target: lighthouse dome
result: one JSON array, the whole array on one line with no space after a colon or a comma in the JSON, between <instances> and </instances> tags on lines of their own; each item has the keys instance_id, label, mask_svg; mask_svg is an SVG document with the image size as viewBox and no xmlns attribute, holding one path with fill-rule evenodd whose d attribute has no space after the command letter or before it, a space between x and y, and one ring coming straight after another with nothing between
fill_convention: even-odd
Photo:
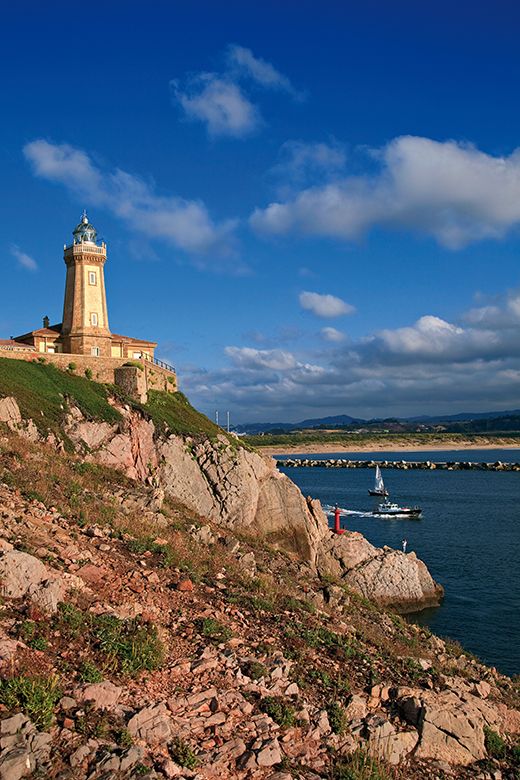
<instances>
[{"instance_id":1,"label":"lighthouse dome","mask_svg":"<svg viewBox=\"0 0 520 780\"><path fill-rule=\"evenodd\" d=\"M93 225L89 221L86 211L84 210L80 223L75 228L73 232L74 244L86 242L96 243L97 232Z\"/></svg>"}]
</instances>

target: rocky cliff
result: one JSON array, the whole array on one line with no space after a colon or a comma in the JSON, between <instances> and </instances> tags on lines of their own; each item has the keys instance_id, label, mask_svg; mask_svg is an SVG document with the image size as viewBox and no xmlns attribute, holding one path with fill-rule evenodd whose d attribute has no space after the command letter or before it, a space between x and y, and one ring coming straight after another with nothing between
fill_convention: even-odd
<instances>
[{"instance_id":1,"label":"rocky cliff","mask_svg":"<svg viewBox=\"0 0 520 780\"><path fill-rule=\"evenodd\" d=\"M63 421L63 433L85 459L121 470L132 479L152 483L202 517L233 530L260 537L274 546L295 554L322 574L343 579L353 590L384 605L406 612L438 604L442 597L443 590L432 578L425 565L412 554L407 555L389 548L374 548L360 534L349 534L339 537L331 533L319 502L304 498L299 489L289 478L279 472L273 459L241 446L239 441L217 430L212 437L174 434L164 429L159 431L149 415L112 399L112 404L120 419L118 423L87 419L77 406L70 404ZM0 407L0 416L12 427L34 437L35 424L24 422L15 398L4 398Z\"/></svg>"},{"instance_id":2,"label":"rocky cliff","mask_svg":"<svg viewBox=\"0 0 520 780\"><path fill-rule=\"evenodd\" d=\"M513 682L442 640L357 596L336 571L324 581L295 555L273 549L254 535L239 538L233 529L165 496L161 488L72 454L0 430L0 779L13 780L31 776L48 780L124 780L176 778L187 780L441 780L513 780L518 763L518 693ZM372 559L372 551L358 534L343 542L325 535L334 548L317 552L331 565L353 573Z\"/></svg>"}]
</instances>

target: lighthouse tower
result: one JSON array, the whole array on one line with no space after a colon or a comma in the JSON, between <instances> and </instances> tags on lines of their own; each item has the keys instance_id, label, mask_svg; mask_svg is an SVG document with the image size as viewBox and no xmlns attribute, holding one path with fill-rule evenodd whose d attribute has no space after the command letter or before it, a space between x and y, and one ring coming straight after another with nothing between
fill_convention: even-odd
<instances>
[{"instance_id":1,"label":"lighthouse tower","mask_svg":"<svg viewBox=\"0 0 520 780\"><path fill-rule=\"evenodd\" d=\"M67 268L63 314L61 333L62 351L68 353L111 357L111 333L109 329L104 276L104 267L107 256L105 242L97 243L97 233L84 211L80 222L73 231L73 244L64 247L64 260Z\"/></svg>"}]
</instances>

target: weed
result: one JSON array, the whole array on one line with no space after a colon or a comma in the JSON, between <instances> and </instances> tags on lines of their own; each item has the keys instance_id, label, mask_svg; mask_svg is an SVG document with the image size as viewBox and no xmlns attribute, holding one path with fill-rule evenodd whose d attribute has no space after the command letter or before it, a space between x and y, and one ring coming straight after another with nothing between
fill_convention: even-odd
<instances>
[{"instance_id":1,"label":"weed","mask_svg":"<svg viewBox=\"0 0 520 780\"><path fill-rule=\"evenodd\" d=\"M501 759L505 757L507 750L506 742L501 738L499 734L488 727L484 725L484 738L486 751L490 757L497 759Z\"/></svg>"},{"instance_id":2,"label":"weed","mask_svg":"<svg viewBox=\"0 0 520 780\"><path fill-rule=\"evenodd\" d=\"M114 667L124 674L134 675L143 670L152 671L160 667L164 657L164 648L158 636L156 627L136 619L121 620L113 615L101 615L96 618L93 628L93 633L99 645L99 649L106 655Z\"/></svg>"},{"instance_id":3,"label":"weed","mask_svg":"<svg viewBox=\"0 0 520 780\"><path fill-rule=\"evenodd\" d=\"M332 730L335 734L342 734L346 728L347 722L347 716L344 708L337 700L329 703L326 709L330 726Z\"/></svg>"},{"instance_id":4,"label":"weed","mask_svg":"<svg viewBox=\"0 0 520 780\"><path fill-rule=\"evenodd\" d=\"M87 380L92 380L93 376L93 373L91 368L89 367L87 367L84 372L85 376Z\"/></svg>"},{"instance_id":5,"label":"weed","mask_svg":"<svg viewBox=\"0 0 520 780\"><path fill-rule=\"evenodd\" d=\"M361 749L353 753L350 757L335 764L332 769L331 780L390 780L390 775L384 764L379 760L370 756L370 755Z\"/></svg>"},{"instance_id":6,"label":"weed","mask_svg":"<svg viewBox=\"0 0 520 780\"><path fill-rule=\"evenodd\" d=\"M41 677L30 678L23 675L0 681L0 703L10 710L20 710L41 730L48 730L54 721L54 709L61 696L58 679L54 676L45 678Z\"/></svg>"},{"instance_id":7,"label":"weed","mask_svg":"<svg viewBox=\"0 0 520 780\"><path fill-rule=\"evenodd\" d=\"M295 709L281 698L277 697L266 697L260 700L259 706L261 710L272 718L277 723L282 727L291 727L295 721Z\"/></svg>"},{"instance_id":8,"label":"weed","mask_svg":"<svg viewBox=\"0 0 520 780\"><path fill-rule=\"evenodd\" d=\"M173 760L181 767L189 769L193 769L197 766L198 760L195 754L189 745L179 737L173 739L170 745L170 753Z\"/></svg>"},{"instance_id":9,"label":"weed","mask_svg":"<svg viewBox=\"0 0 520 780\"><path fill-rule=\"evenodd\" d=\"M73 638L79 635L79 633L85 629L87 624L88 618L83 612L70 603L60 602L58 605L58 611L55 619L55 623L63 635Z\"/></svg>"},{"instance_id":10,"label":"weed","mask_svg":"<svg viewBox=\"0 0 520 780\"><path fill-rule=\"evenodd\" d=\"M104 681L104 676L95 664L91 660L86 660L80 665L78 672L78 680L83 683L98 683Z\"/></svg>"},{"instance_id":11,"label":"weed","mask_svg":"<svg viewBox=\"0 0 520 780\"><path fill-rule=\"evenodd\" d=\"M268 675L268 671L265 665L255 660L245 662L242 668L242 672L247 676L254 680L258 680Z\"/></svg>"},{"instance_id":12,"label":"weed","mask_svg":"<svg viewBox=\"0 0 520 780\"><path fill-rule=\"evenodd\" d=\"M207 639L216 644L228 641L231 637L232 633L230 629L214 618L204 618L196 620L196 625L199 632Z\"/></svg>"}]
</instances>

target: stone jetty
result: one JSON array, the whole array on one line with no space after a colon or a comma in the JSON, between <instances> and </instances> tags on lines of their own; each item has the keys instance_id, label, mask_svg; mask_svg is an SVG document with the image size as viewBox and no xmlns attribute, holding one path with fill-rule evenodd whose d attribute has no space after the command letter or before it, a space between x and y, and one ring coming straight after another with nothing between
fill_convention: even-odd
<instances>
[{"instance_id":1,"label":"stone jetty","mask_svg":"<svg viewBox=\"0 0 520 780\"><path fill-rule=\"evenodd\" d=\"M380 460L320 459L298 458L277 460L278 468L312 467L325 468L348 468L352 469L369 468L375 468L378 464L380 468L406 470L446 470L451 471L462 470L520 472L520 462L503 462L447 461L441 462L428 460L424 461L408 461L402 460L396 461Z\"/></svg>"}]
</instances>

